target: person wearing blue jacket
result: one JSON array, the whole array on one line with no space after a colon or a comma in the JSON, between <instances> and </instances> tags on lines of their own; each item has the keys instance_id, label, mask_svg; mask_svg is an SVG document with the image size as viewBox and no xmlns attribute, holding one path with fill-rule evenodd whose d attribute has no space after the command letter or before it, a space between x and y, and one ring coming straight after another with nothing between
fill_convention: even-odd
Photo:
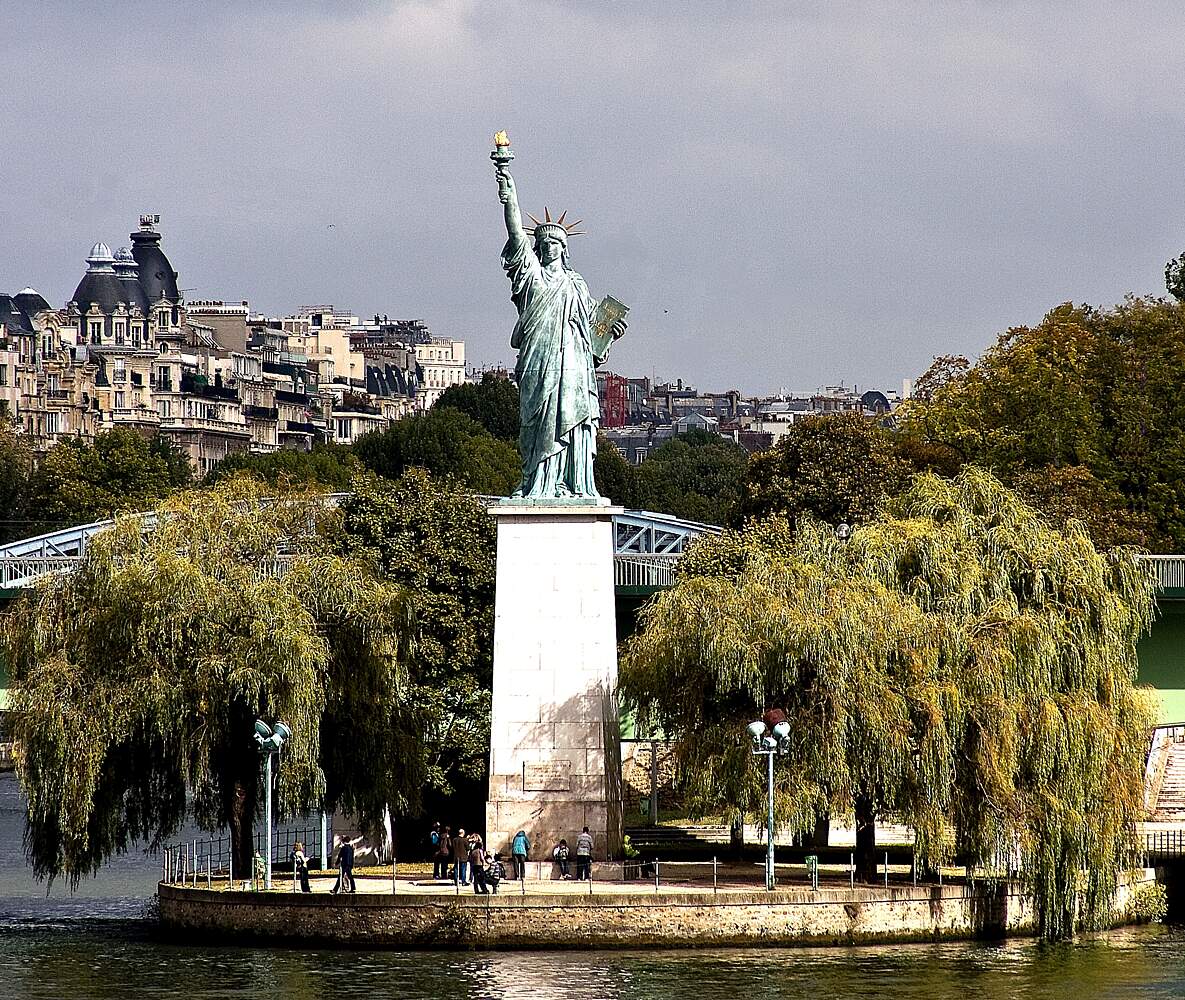
<instances>
[{"instance_id":1,"label":"person wearing blue jacket","mask_svg":"<svg viewBox=\"0 0 1185 1000\"><path fill-rule=\"evenodd\" d=\"M511 850L513 863L514 879L519 880L525 880L526 865L530 846L529 839L525 831L520 830L515 835L512 841Z\"/></svg>"}]
</instances>

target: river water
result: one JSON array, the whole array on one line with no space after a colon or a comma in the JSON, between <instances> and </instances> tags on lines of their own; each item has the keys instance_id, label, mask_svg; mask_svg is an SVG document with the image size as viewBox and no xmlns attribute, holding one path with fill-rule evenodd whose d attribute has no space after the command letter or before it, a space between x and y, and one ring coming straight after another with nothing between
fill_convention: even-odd
<instances>
[{"instance_id":1,"label":"river water","mask_svg":"<svg viewBox=\"0 0 1185 1000\"><path fill-rule=\"evenodd\" d=\"M261 998L496 998L630 1000L762 1000L769 998L898 998L934 1000L949 998L1088 1000L1104 998L1185 998L1185 928L1154 926L1089 936L1070 944L1045 946L1025 939L997 944L948 944L816 949L521 953L421 953L188 945L158 940L146 912L158 875L157 860L138 855L118 859L73 895L58 885L49 894L32 879L21 854L21 801L13 775L0 775L0 1000L31 998Z\"/></svg>"}]
</instances>

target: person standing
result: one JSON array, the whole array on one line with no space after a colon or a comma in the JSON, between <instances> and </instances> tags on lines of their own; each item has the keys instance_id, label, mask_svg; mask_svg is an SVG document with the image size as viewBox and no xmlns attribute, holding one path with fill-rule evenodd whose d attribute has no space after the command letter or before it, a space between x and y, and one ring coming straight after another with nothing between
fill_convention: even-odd
<instances>
[{"instance_id":1,"label":"person standing","mask_svg":"<svg viewBox=\"0 0 1185 1000\"><path fill-rule=\"evenodd\" d=\"M311 892L308 870L308 859L304 851L304 846L302 842L297 841L294 845L290 860L294 867L294 874L300 885L300 892Z\"/></svg>"},{"instance_id":2,"label":"person standing","mask_svg":"<svg viewBox=\"0 0 1185 1000\"><path fill-rule=\"evenodd\" d=\"M525 880L525 873L530 844L529 839L525 831L521 830L514 835L511 848L513 868L513 879L518 880Z\"/></svg>"},{"instance_id":3,"label":"person standing","mask_svg":"<svg viewBox=\"0 0 1185 1000\"><path fill-rule=\"evenodd\" d=\"M593 839L586 825L577 839L576 850L576 874L577 880L591 879L591 866L593 846Z\"/></svg>"},{"instance_id":4,"label":"person standing","mask_svg":"<svg viewBox=\"0 0 1185 1000\"><path fill-rule=\"evenodd\" d=\"M335 893L342 892L354 893L357 889L353 874L353 870L355 855L355 850L352 842L344 837L339 837L340 848L338 858L338 866L339 872L338 879L331 892Z\"/></svg>"},{"instance_id":5,"label":"person standing","mask_svg":"<svg viewBox=\"0 0 1185 1000\"><path fill-rule=\"evenodd\" d=\"M472 878L474 894L489 894L485 871L486 861L482 838L475 833L471 839L471 846L468 856L468 860Z\"/></svg>"},{"instance_id":6,"label":"person standing","mask_svg":"<svg viewBox=\"0 0 1185 1000\"><path fill-rule=\"evenodd\" d=\"M454 885L468 885L468 858L469 846L464 828L459 828L457 833L452 840L452 855L454 863Z\"/></svg>"},{"instance_id":7,"label":"person standing","mask_svg":"<svg viewBox=\"0 0 1185 1000\"><path fill-rule=\"evenodd\" d=\"M452 849L451 836L451 829L448 825L438 832L433 858L433 880L444 880L449 877L448 872Z\"/></svg>"}]
</instances>

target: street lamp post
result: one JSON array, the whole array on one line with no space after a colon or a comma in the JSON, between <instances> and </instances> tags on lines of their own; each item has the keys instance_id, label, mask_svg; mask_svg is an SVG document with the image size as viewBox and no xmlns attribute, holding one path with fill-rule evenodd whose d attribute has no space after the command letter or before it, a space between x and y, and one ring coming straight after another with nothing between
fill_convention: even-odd
<instances>
[{"instance_id":1,"label":"street lamp post","mask_svg":"<svg viewBox=\"0 0 1185 1000\"><path fill-rule=\"evenodd\" d=\"M264 878L265 889L271 889L273 856L272 843L272 758L278 754L291 735L291 730L285 722L276 722L274 728L261 720L256 720L254 738L258 749L264 760L266 850Z\"/></svg>"},{"instance_id":2,"label":"street lamp post","mask_svg":"<svg viewBox=\"0 0 1185 1000\"><path fill-rule=\"evenodd\" d=\"M752 740L754 755L767 757L767 788L768 804L767 827L767 846L765 872L766 889L771 892L776 885L774 858L774 761L775 755L788 753L789 749L789 738L790 727L780 710L774 710L766 714L766 719L773 723L771 728L766 721L756 721L748 725L747 730Z\"/></svg>"}]
</instances>

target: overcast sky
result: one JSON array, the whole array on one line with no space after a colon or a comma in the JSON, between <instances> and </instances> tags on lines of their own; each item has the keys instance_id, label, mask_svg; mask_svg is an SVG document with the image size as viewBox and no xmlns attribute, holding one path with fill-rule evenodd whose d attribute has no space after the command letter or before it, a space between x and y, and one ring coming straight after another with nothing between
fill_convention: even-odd
<instances>
[{"instance_id":1,"label":"overcast sky","mask_svg":"<svg viewBox=\"0 0 1185 1000\"><path fill-rule=\"evenodd\" d=\"M313 302L425 320L436 334L465 339L471 364L509 363L513 310L497 257L505 235L489 155L493 130L509 130L523 210L568 209L586 221L571 256L595 295L612 294L632 306L630 334L615 347L612 369L758 393L838 383L894 388L942 353L980 354L1007 327L1033 322L1062 300L1110 304L1128 292L1163 294L1163 262L1185 248L1184 24L1178 4L1053 3L561 2L446 0L439 2L65 3L0 1L0 104L5 140L0 160L0 292L32 284L57 306L71 298L93 241L124 246L140 212L160 213L165 246L188 296L244 300L274 316Z\"/></svg>"}]
</instances>

